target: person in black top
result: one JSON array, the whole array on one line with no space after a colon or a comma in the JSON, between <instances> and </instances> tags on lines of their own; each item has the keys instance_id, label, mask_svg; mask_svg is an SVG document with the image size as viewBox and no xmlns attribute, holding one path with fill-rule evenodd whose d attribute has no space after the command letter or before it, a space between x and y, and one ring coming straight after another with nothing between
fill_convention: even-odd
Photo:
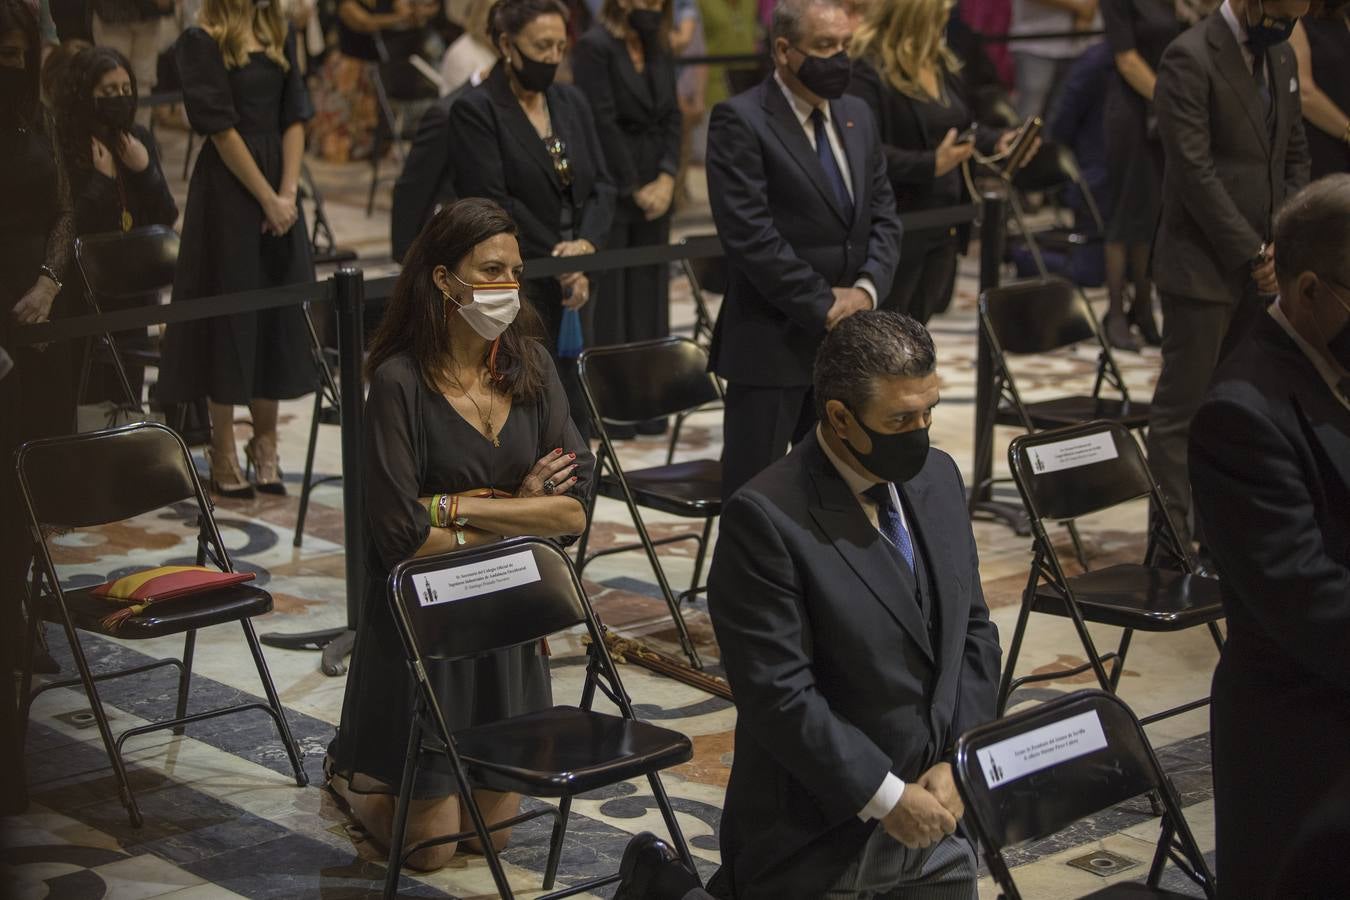
<instances>
[{"instance_id":1,"label":"person in black top","mask_svg":"<svg viewBox=\"0 0 1350 900\"><path fill-rule=\"evenodd\" d=\"M966 190L960 168L978 146L986 155L1004 147L1012 134L985 127L966 132L974 123L960 74L961 63L946 45L944 35L950 12L945 0L908 0L876 4L853 37L849 54L856 60L849 92L866 101L877 122L897 207L902 213L965 203ZM964 246L967 232L954 229L905 230L893 286L879 307L903 312L923 323L949 306L955 281L957 255Z\"/></svg>"},{"instance_id":2,"label":"person in black top","mask_svg":"<svg viewBox=\"0 0 1350 900\"><path fill-rule=\"evenodd\" d=\"M519 227L524 258L585 255L603 247L614 217L615 194L589 102L577 88L553 82L567 47L567 10L556 0L499 0L490 13L490 35L502 58L485 81L462 96L451 109L451 127L461 150L456 160L455 186L458 197L485 197L501 204ZM584 310L592 290L587 274L575 271L558 277L534 278L525 282L525 294L543 319L546 339L556 356L564 309ZM578 421L584 423L583 404L574 362L559 360L559 370Z\"/></svg>"},{"instance_id":3,"label":"person in black top","mask_svg":"<svg viewBox=\"0 0 1350 900\"><path fill-rule=\"evenodd\" d=\"M157 145L149 130L133 122L138 100L136 80L126 59L116 49L99 47L82 50L71 60L56 88L58 132L75 206L75 227L78 235L120 232L151 225L174 226L179 210L161 170ZM91 371L89 385L81 402L138 400L143 383L144 368L127 362L126 372L135 397L126 399L111 367L100 363ZM154 294L147 297L99 298L103 311L158 303ZM147 347L149 335L144 330L116 333L120 348Z\"/></svg>"},{"instance_id":4,"label":"person in black top","mask_svg":"<svg viewBox=\"0 0 1350 900\"><path fill-rule=\"evenodd\" d=\"M1129 326L1134 323L1147 343L1156 347L1162 343L1153 317L1153 288L1149 275L1149 253L1158 219L1162 187L1162 150L1152 106L1156 73L1166 46L1183 30L1171 0L1100 0L1108 45L1114 53L1118 76L1108 81L1104 115L1111 214L1106 227L1105 262L1110 307L1104 321L1107 340L1116 348L1135 351L1140 347ZM1133 303L1127 313L1124 296L1127 269L1133 280Z\"/></svg>"},{"instance_id":5,"label":"person in black top","mask_svg":"<svg viewBox=\"0 0 1350 900\"><path fill-rule=\"evenodd\" d=\"M1311 161L1311 177L1314 181L1328 174L1350 172L1350 0L1317 1L1295 28L1289 40L1298 58L1300 92Z\"/></svg>"},{"instance_id":6,"label":"person in black top","mask_svg":"<svg viewBox=\"0 0 1350 900\"><path fill-rule=\"evenodd\" d=\"M69 432L73 425L68 342L55 342L43 348L15 346L15 329L25 324L43 322L60 312L65 300L60 283L67 278L73 237L73 211L64 172L39 104L40 43L37 19L32 7L23 0L0 0L0 198L0 324L0 346L12 354L12 368L0 381L0 487L0 597L8 598L0 615L0 671L11 673L19 669L17 636L23 633L17 598L26 595L25 576L31 549L12 461L14 449L28 439ZM21 732L12 691L0 700L0 810L19 813L26 801L23 756L15 736Z\"/></svg>"},{"instance_id":7,"label":"person in black top","mask_svg":"<svg viewBox=\"0 0 1350 900\"><path fill-rule=\"evenodd\" d=\"M295 39L282 18L279 4L256 5L250 0L205 0L200 19L204 27L188 29L176 46L187 116L196 132L209 135L192 172L173 296L173 302L312 281L314 273L308 236L296 203L304 143L303 123L313 111L297 64ZM285 494L278 465L276 432L278 400L297 398L313 390L316 380L303 313L298 305L169 325L166 331L158 399L169 404L209 397L213 444L208 452L213 489L226 496L252 496L254 486L267 493ZM236 458L233 405L250 406L254 436L245 449L255 470L254 485L244 480Z\"/></svg>"},{"instance_id":8,"label":"person in black top","mask_svg":"<svg viewBox=\"0 0 1350 900\"><path fill-rule=\"evenodd\" d=\"M673 65L667 42L669 3L662 0L605 0L598 21L578 40L573 59L574 80L590 102L618 197L613 224L606 245L607 249L668 243L670 230L670 210L679 158L682 126ZM608 271L599 278L593 318L595 342L601 346L665 337L669 333L667 265L661 264ZM643 433L661 433L666 425L663 420L638 426Z\"/></svg>"},{"instance_id":9,"label":"person in black top","mask_svg":"<svg viewBox=\"0 0 1350 900\"><path fill-rule=\"evenodd\" d=\"M364 445L367 585L338 732L325 765L329 790L375 841L387 848L412 714L412 682L386 593L389 572L401 561L521 535L567 537L582 532L594 458L570 419L567 399L542 342L537 314L518 298L522 256L515 225L496 203L478 198L462 200L436 214L410 249L369 352ZM546 647L537 643L463 660L428 663L427 673L453 731L552 706ZM419 767L408 824L407 844L473 827L461 813L457 782L444 757ZM520 807L518 795L474 792L489 824L514 816ZM444 866L458 849L453 842L413 853L407 864L426 871ZM496 832L494 845L504 847L509 833Z\"/></svg>"}]
</instances>

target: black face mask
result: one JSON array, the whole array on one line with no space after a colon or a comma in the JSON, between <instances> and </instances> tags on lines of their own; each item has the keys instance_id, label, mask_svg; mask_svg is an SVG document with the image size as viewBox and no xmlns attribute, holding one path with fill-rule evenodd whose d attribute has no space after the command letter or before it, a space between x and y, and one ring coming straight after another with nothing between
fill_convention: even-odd
<instances>
[{"instance_id":1,"label":"black face mask","mask_svg":"<svg viewBox=\"0 0 1350 900\"><path fill-rule=\"evenodd\" d=\"M7 66L0 66L0 123L12 124L17 123L28 99L29 83L28 74L25 69Z\"/></svg>"},{"instance_id":2,"label":"black face mask","mask_svg":"<svg viewBox=\"0 0 1350 900\"><path fill-rule=\"evenodd\" d=\"M1265 15L1263 4L1258 4L1260 18L1256 24L1247 24L1247 42L1253 53L1260 54L1272 47L1288 40L1298 20L1293 17L1273 17Z\"/></svg>"},{"instance_id":3,"label":"black face mask","mask_svg":"<svg viewBox=\"0 0 1350 900\"><path fill-rule=\"evenodd\" d=\"M804 60L795 73L797 77L806 88L823 99L837 99L843 95L851 79L851 62L846 51L841 51L829 57L820 57L804 54Z\"/></svg>"},{"instance_id":4,"label":"black face mask","mask_svg":"<svg viewBox=\"0 0 1350 900\"><path fill-rule=\"evenodd\" d=\"M878 432L866 426L856 414L852 417L870 440L872 449L869 453L863 453L844 438L854 456L868 471L889 482L900 483L909 481L921 471L927 459L929 448L929 432L927 428L918 429L892 434Z\"/></svg>"},{"instance_id":5,"label":"black face mask","mask_svg":"<svg viewBox=\"0 0 1350 900\"><path fill-rule=\"evenodd\" d=\"M135 117L137 97L130 95L94 97L94 116L98 123L106 128L112 135L130 131Z\"/></svg>"},{"instance_id":6,"label":"black face mask","mask_svg":"<svg viewBox=\"0 0 1350 900\"><path fill-rule=\"evenodd\" d=\"M522 60L522 64L519 68L512 64L512 70L520 84L525 90L535 92L542 92L554 83L558 63L548 63L533 59L527 55L517 46L516 49Z\"/></svg>"},{"instance_id":7,"label":"black face mask","mask_svg":"<svg viewBox=\"0 0 1350 900\"><path fill-rule=\"evenodd\" d=\"M1350 320L1334 335L1329 338L1327 342L1328 351L1334 360L1343 368L1350 370ZM1346 312L1350 315L1350 305L1340 295L1338 291L1331 290L1328 286L1327 290L1334 295Z\"/></svg>"},{"instance_id":8,"label":"black face mask","mask_svg":"<svg viewBox=\"0 0 1350 900\"><path fill-rule=\"evenodd\" d=\"M649 40L657 36L661 28L663 17L661 11L653 10L634 9L629 11L627 15L627 21L630 28L642 39Z\"/></svg>"}]
</instances>

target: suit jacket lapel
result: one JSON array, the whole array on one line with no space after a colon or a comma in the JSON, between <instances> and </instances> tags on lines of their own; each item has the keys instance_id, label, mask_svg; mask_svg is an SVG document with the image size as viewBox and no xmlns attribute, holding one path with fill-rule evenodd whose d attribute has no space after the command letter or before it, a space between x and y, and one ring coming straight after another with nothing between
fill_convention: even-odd
<instances>
[{"instance_id":1,"label":"suit jacket lapel","mask_svg":"<svg viewBox=\"0 0 1350 900\"><path fill-rule=\"evenodd\" d=\"M1240 48L1228 24L1224 19L1221 12L1214 12L1208 19L1208 42L1215 51L1218 70L1239 99L1262 146L1270 153L1270 133L1266 125L1264 105L1251 70L1246 65ZM1278 107L1279 102L1273 83L1268 83L1268 88L1272 93L1272 102Z\"/></svg>"},{"instance_id":2,"label":"suit jacket lapel","mask_svg":"<svg viewBox=\"0 0 1350 900\"><path fill-rule=\"evenodd\" d=\"M943 513L932 504L929 491L930 479L922 474L899 488L906 506L906 521L917 550L921 550L932 585L929 614L938 616L937 660L944 672L959 672L960 666L952 666L950 661L961 659L967 619L941 606L944 600L953 600L962 596L962 590L954 574L964 570L954 556L954 545L942 527L945 520Z\"/></svg>"},{"instance_id":3,"label":"suit jacket lapel","mask_svg":"<svg viewBox=\"0 0 1350 900\"><path fill-rule=\"evenodd\" d=\"M763 103L772 129L801 168L809 181L841 220L848 223L848 219L834 194L834 190L827 184L825 173L805 134L804 129L775 79L771 76L761 85L764 93Z\"/></svg>"},{"instance_id":4,"label":"suit jacket lapel","mask_svg":"<svg viewBox=\"0 0 1350 900\"><path fill-rule=\"evenodd\" d=\"M861 133L851 118L840 108L841 104L836 101L830 101L832 123L839 133L841 143L848 161L853 192L853 211L855 220L863 213L864 186L867 175L866 166L867 150Z\"/></svg>"},{"instance_id":5,"label":"suit jacket lapel","mask_svg":"<svg viewBox=\"0 0 1350 900\"><path fill-rule=\"evenodd\" d=\"M817 444L815 436L808 436L810 455L808 469L817 491L809 509L813 518L837 551L874 596L923 651L930 663L934 662L934 654L917 601L907 589L892 553L884 544L884 539L868 520L859 503Z\"/></svg>"},{"instance_id":6,"label":"suit jacket lapel","mask_svg":"<svg viewBox=\"0 0 1350 900\"><path fill-rule=\"evenodd\" d=\"M1346 489L1350 491L1350 413L1331 392L1330 388L1312 363L1292 339L1274 319L1267 316L1257 323L1257 337L1269 346L1274 356L1283 356L1287 363L1282 368L1287 374L1293 404L1312 441L1319 445Z\"/></svg>"},{"instance_id":7,"label":"suit jacket lapel","mask_svg":"<svg viewBox=\"0 0 1350 900\"><path fill-rule=\"evenodd\" d=\"M561 193L561 185L551 158L545 148L542 140L512 92L504 68L504 63L499 62L489 77L488 85L494 104L498 109L498 117L511 137L521 146L527 156L542 168L556 189ZM556 129L562 124L550 109Z\"/></svg>"}]
</instances>

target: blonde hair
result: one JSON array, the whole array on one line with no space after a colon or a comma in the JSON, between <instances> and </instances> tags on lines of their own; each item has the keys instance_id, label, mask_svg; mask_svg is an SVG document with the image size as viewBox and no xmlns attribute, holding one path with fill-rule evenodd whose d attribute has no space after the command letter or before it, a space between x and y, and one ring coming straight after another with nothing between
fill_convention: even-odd
<instances>
[{"instance_id":1,"label":"blonde hair","mask_svg":"<svg viewBox=\"0 0 1350 900\"><path fill-rule=\"evenodd\" d=\"M248 44L250 36L263 45L262 51L285 71L290 70L285 50L287 26L281 10L280 0L204 0L198 16L199 25L219 44L226 67L231 69L246 66L249 60Z\"/></svg>"},{"instance_id":2,"label":"blonde hair","mask_svg":"<svg viewBox=\"0 0 1350 900\"><path fill-rule=\"evenodd\" d=\"M919 72L923 67L934 66L949 73L956 73L960 68L960 61L945 41L945 30L955 0L878 0L869 11L862 25L855 32L850 43L850 55L857 59L864 59L874 66L884 80L897 90L915 98L931 99L919 81Z\"/></svg>"}]
</instances>

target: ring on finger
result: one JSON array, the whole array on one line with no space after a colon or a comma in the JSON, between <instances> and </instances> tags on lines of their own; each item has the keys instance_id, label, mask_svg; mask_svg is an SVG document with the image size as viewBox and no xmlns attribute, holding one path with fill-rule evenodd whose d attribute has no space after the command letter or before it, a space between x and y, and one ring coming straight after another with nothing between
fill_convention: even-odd
<instances>
[{"instance_id":1,"label":"ring on finger","mask_svg":"<svg viewBox=\"0 0 1350 900\"><path fill-rule=\"evenodd\" d=\"M543 490L545 494L550 496L554 494L557 486L556 482L551 477L543 482Z\"/></svg>"}]
</instances>

